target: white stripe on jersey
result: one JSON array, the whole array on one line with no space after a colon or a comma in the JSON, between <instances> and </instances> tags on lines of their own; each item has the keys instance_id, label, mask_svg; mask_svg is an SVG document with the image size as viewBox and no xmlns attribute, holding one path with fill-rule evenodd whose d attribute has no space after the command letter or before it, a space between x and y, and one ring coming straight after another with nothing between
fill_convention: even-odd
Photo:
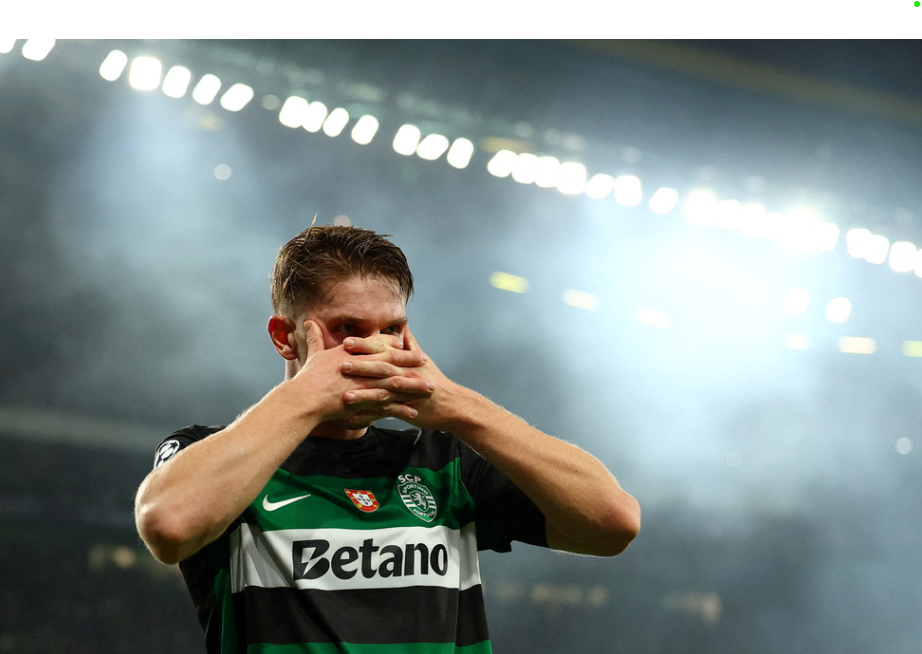
<instances>
[{"instance_id":1,"label":"white stripe on jersey","mask_svg":"<svg viewBox=\"0 0 922 654\"><path fill-rule=\"evenodd\" d=\"M399 527L374 530L310 529L263 531L256 526L243 523L231 536L231 592L240 592L246 587L330 590L393 588L415 586L431 586L463 590L481 584L474 523L470 523L459 530L444 527Z\"/></svg>"}]
</instances>

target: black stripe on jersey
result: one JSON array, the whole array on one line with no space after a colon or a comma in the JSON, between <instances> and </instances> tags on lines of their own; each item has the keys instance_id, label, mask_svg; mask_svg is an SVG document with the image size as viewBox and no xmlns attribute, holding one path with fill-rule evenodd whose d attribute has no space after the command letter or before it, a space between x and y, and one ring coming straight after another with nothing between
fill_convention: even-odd
<instances>
[{"instance_id":1,"label":"black stripe on jersey","mask_svg":"<svg viewBox=\"0 0 922 654\"><path fill-rule=\"evenodd\" d=\"M433 587L414 587L385 590L315 591L298 591L283 588L269 589L250 587L244 591L242 601L246 615L248 645L260 643L281 644L342 642L393 645L415 642L454 643L458 646L471 645L489 639L481 587L477 586L463 591ZM336 626L332 625L323 616L336 616Z\"/></svg>"}]
</instances>

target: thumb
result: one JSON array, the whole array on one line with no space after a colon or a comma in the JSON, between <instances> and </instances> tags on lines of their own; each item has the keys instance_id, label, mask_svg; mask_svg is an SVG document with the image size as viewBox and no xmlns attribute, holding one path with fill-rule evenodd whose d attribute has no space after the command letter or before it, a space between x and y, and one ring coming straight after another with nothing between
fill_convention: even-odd
<instances>
[{"instance_id":1,"label":"thumb","mask_svg":"<svg viewBox=\"0 0 922 654\"><path fill-rule=\"evenodd\" d=\"M306 359L324 349L323 340L323 334L318 324L311 320L304 321L304 329L306 345L307 350L305 354Z\"/></svg>"}]
</instances>

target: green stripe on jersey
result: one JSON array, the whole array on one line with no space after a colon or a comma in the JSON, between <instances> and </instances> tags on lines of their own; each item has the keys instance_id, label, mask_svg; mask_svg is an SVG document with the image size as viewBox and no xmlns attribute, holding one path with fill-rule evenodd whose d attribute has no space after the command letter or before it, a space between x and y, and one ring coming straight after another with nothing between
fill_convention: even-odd
<instances>
[{"instance_id":1,"label":"green stripe on jersey","mask_svg":"<svg viewBox=\"0 0 922 654\"><path fill-rule=\"evenodd\" d=\"M278 645L274 644L254 644L247 647L247 654L393 654L397 651L401 654L492 654L490 641L484 641L473 645L459 647L452 643L409 643L397 645L391 644L316 643Z\"/></svg>"}]
</instances>

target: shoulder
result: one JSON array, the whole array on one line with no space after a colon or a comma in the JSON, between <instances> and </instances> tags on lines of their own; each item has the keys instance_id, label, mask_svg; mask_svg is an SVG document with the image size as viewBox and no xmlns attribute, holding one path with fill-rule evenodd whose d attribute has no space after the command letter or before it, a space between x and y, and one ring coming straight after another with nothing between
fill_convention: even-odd
<instances>
[{"instance_id":1,"label":"shoulder","mask_svg":"<svg viewBox=\"0 0 922 654\"><path fill-rule=\"evenodd\" d=\"M154 468L157 468L168 460L180 450L195 442L199 441L224 429L225 425L215 426L189 425L178 430L169 435L158 445L155 456Z\"/></svg>"}]
</instances>

